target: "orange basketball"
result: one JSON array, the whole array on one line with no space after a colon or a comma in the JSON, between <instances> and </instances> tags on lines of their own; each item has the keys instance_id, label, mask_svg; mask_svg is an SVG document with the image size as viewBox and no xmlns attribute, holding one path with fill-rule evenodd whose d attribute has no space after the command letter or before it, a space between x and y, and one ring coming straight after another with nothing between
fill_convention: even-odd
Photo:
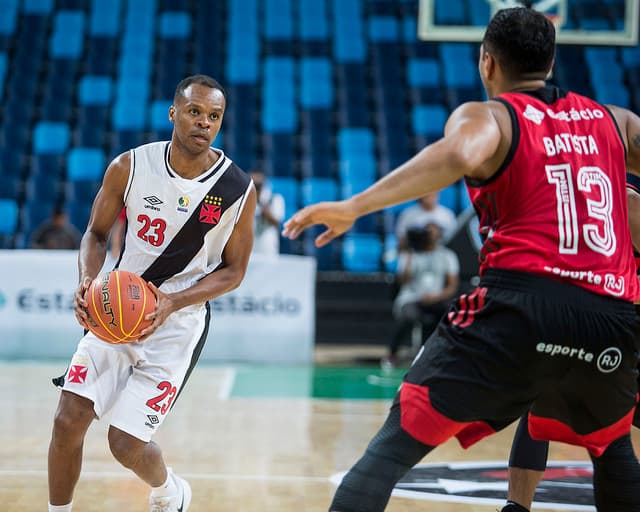
<instances>
[{"instance_id":1,"label":"orange basketball","mask_svg":"<svg viewBox=\"0 0 640 512\"><path fill-rule=\"evenodd\" d=\"M102 274L93 280L86 294L89 330L99 338L107 342L116 344L123 343L129 343L137 340L141 331L152 322L145 320L146 315L154 310L156 306L156 297L143 279L137 275L127 271L119 270Z\"/></svg>"}]
</instances>

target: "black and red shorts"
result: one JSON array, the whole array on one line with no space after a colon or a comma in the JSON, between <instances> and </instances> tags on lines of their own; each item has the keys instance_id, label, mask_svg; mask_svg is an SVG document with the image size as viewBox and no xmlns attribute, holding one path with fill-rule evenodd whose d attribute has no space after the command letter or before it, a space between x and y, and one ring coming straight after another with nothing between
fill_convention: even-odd
<instances>
[{"instance_id":1,"label":"black and red shorts","mask_svg":"<svg viewBox=\"0 0 640 512\"><path fill-rule=\"evenodd\" d=\"M637 343L640 326L633 304L595 294L579 287L551 279L513 271L491 270L485 273L478 288L468 295L462 295L449 309L409 370L397 398L400 402L402 427L418 440L429 445L438 445L455 435L465 447L505 427L529 410L529 428L533 438L553 440L586 447L594 455L599 456L613 440L629 431L637 400Z\"/></svg>"}]
</instances>

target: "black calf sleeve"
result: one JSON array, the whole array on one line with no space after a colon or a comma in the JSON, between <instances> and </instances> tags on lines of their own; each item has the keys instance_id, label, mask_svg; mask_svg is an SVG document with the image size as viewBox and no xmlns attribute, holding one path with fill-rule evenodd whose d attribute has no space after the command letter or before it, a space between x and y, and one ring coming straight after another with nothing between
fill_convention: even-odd
<instances>
[{"instance_id":1,"label":"black calf sleeve","mask_svg":"<svg viewBox=\"0 0 640 512\"><path fill-rule=\"evenodd\" d=\"M547 441L537 441L532 439L528 430L528 419L526 413L520 420L512 444L509 462L509 466L530 470L539 471L544 471L546 468L549 444Z\"/></svg>"},{"instance_id":2,"label":"black calf sleeve","mask_svg":"<svg viewBox=\"0 0 640 512\"><path fill-rule=\"evenodd\" d=\"M362 457L345 476L337 490L329 510L333 512L381 512L385 509L395 484L405 475L407 471L421 460L433 447L425 445L414 439L401 428L399 405L394 404L385 423L370 443Z\"/></svg>"},{"instance_id":3,"label":"black calf sleeve","mask_svg":"<svg viewBox=\"0 0 640 512\"><path fill-rule=\"evenodd\" d=\"M640 465L634 453L629 433L613 442L599 458L592 457L594 468L594 490L596 509L600 512L636 512L640 510Z\"/></svg>"}]
</instances>

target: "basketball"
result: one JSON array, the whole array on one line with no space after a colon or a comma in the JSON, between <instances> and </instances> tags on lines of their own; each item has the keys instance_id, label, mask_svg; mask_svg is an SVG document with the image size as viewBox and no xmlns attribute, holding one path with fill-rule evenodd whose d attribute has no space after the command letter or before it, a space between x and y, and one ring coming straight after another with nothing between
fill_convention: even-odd
<instances>
[{"instance_id":1,"label":"basketball","mask_svg":"<svg viewBox=\"0 0 640 512\"><path fill-rule=\"evenodd\" d=\"M95 278L88 289L86 295L89 330L101 340L114 344L134 342L138 339L141 331L152 322L145 320L146 315L154 310L156 306L156 297L141 277L128 271L119 270L105 273Z\"/></svg>"}]
</instances>

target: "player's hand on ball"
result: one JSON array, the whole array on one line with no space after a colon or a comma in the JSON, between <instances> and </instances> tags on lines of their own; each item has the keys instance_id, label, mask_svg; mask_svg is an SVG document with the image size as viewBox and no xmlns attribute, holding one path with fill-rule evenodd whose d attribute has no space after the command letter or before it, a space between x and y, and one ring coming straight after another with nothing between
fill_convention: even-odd
<instances>
[{"instance_id":1,"label":"player's hand on ball","mask_svg":"<svg viewBox=\"0 0 640 512\"><path fill-rule=\"evenodd\" d=\"M143 341L149 337L166 319L167 317L177 309L175 304L170 295L161 292L152 282L148 282L147 284L156 297L157 302L156 309L145 316L145 320L150 320L151 324L142 331L138 341Z\"/></svg>"},{"instance_id":2,"label":"player's hand on ball","mask_svg":"<svg viewBox=\"0 0 640 512\"><path fill-rule=\"evenodd\" d=\"M91 284L92 280L90 277L85 277L79 284L75 292L73 302L75 315L78 322L84 329L89 329L88 324L86 294L87 290Z\"/></svg>"}]
</instances>

